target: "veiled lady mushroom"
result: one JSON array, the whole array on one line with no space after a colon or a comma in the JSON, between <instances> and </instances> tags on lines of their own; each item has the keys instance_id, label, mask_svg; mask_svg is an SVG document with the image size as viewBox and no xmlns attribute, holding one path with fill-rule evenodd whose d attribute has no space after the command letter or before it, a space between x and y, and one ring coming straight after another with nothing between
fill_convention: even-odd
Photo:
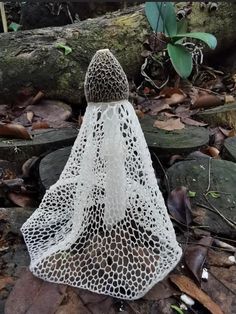
<instances>
[{"instance_id":1,"label":"veiled lady mushroom","mask_svg":"<svg viewBox=\"0 0 236 314\"><path fill-rule=\"evenodd\" d=\"M128 100L128 84L126 76L120 64L108 49L97 51L90 64L85 78L85 93L88 104L81 129L72 149L71 154L59 179L46 193L39 207L21 228L31 257L30 269L37 276L48 281L67 284L123 299L139 299L156 283L164 278L177 264L181 256L181 249L177 243L175 233L167 212L163 198L157 184L149 152L138 119L132 106Z\"/></svg>"}]
</instances>

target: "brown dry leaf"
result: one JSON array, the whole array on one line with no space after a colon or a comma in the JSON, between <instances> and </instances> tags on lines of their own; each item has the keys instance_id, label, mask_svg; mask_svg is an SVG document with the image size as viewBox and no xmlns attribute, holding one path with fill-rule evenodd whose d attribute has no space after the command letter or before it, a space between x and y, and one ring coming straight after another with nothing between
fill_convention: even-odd
<instances>
[{"instance_id":1,"label":"brown dry leaf","mask_svg":"<svg viewBox=\"0 0 236 314\"><path fill-rule=\"evenodd\" d=\"M186 264L188 268L192 273L199 283L200 281L201 283L201 279L203 267L207 256L208 250L208 249L211 245L213 240L211 237L203 237L200 241L195 244L197 245L191 245L186 248L184 258Z\"/></svg>"},{"instance_id":2,"label":"brown dry leaf","mask_svg":"<svg viewBox=\"0 0 236 314\"><path fill-rule=\"evenodd\" d=\"M153 99L145 103L146 104L145 109L148 109L148 114L152 115L156 115L160 112L164 110L166 110L171 109L169 105L169 104L166 103L165 99Z\"/></svg>"},{"instance_id":3,"label":"brown dry leaf","mask_svg":"<svg viewBox=\"0 0 236 314\"><path fill-rule=\"evenodd\" d=\"M219 127L219 130L227 137L232 137L236 136L236 130L234 129L230 129L230 130L222 128L223 127Z\"/></svg>"},{"instance_id":4,"label":"brown dry leaf","mask_svg":"<svg viewBox=\"0 0 236 314\"><path fill-rule=\"evenodd\" d=\"M170 282L168 278L165 278L165 279L158 283L150 290L144 295L143 299L147 300L151 300L154 301L166 299L174 295L179 295L180 293L170 285Z\"/></svg>"},{"instance_id":5,"label":"brown dry leaf","mask_svg":"<svg viewBox=\"0 0 236 314\"><path fill-rule=\"evenodd\" d=\"M198 96L200 97L196 99L196 101L192 104L191 108L193 109L198 108L203 108L208 109L206 108L216 107L224 104L224 100L221 98L215 95L212 95L208 94L208 95L204 95Z\"/></svg>"},{"instance_id":6,"label":"brown dry leaf","mask_svg":"<svg viewBox=\"0 0 236 314\"><path fill-rule=\"evenodd\" d=\"M199 126L201 127L209 125L206 123L200 122L187 117L181 117L181 121L186 124L192 126Z\"/></svg>"},{"instance_id":7,"label":"brown dry leaf","mask_svg":"<svg viewBox=\"0 0 236 314\"><path fill-rule=\"evenodd\" d=\"M226 95L224 96L225 104L236 102L235 101L235 99L233 95Z\"/></svg>"},{"instance_id":8,"label":"brown dry leaf","mask_svg":"<svg viewBox=\"0 0 236 314\"><path fill-rule=\"evenodd\" d=\"M29 195L21 193L18 194L18 193L11 192L7 194L7 195L9 199L10 200L15 204L21 207L31 207L33 203L33 199Z\"/></svg>"},{"instance_id":9,"label":"brown dry leaf","mask_svg":"<svg viewBox=\"0 0 236 314\"><path fill-rule=\"evenodd\" d=\"M208 146L207 148L201 150L202 153L203 151L203 153L208 155L214 158L218 158L220 153L220 152L217 148L212 146Z\"/></svg>"},{"instance_id":10,"label":"brown dry leaf","mask_svg":"<svg viewBox=\"0 0 236 314\"><path fill-rule=\"evenodd\" d=\"M1 124L0 127L0 136L5 137L15 138L19 139L23 139L27 140L32 139L30 135L25 127L19 124L13 124L10 123L6 124Z\"/></svg>"},{"instance_id":11,"label":"brown dry leaf","mask_svg":"<svg viewBox=\"0 0 236 314\"><path fill-rule=\"evenodd\" d=\"M180 120L180 118L171 118L165 121L161 121L157 120L155 121L153 126L161 129L169 131L176 130L180 130L184 128L185 127L184 125Z\"/></svg>"},{"instance_id":12,"label":"brown dry leaf","mask_svg":"<svg viewBox=\"0 0 236 314\"><path fill-rule=\"evenodd\" d=\"M166 98L170 98L173 96L171 95L177 94L182 95L186 97L186 94L182 91L184 90L174 87L165 87L160 91L160 95L162 95Z\"/></svg>"},{"instance_id":13,"label":"brown dry leaf","mask_svg":"<svg viewBox=\"0 0 236 314\"><path fill-rule=\"evenodd\" d=\"M224 314L218 304L215 303L205 292L198 288L196 284L190 279L183 275L179 275L173 274L171 275L170 276L170 280L183 292L198 301L213 314Z\"/></svg>"},{"instance_id":14,"label":"brown dry leaf","mask_svg":"<svg viewBox=\"0 0 236 314\"><path fill-rule=\"evenodd\" d=\"M135 112L138 118L140 118L140 119L144 117L145 115L141 110L137 109L136 111L135 109Z\"/></svg>"},{"instance_id":15,"label":"brown dry leaf","mask_svg":"<svg viewBox=\"0 0 236 314\"><path fill-rule=\"evenodd\" d=\"M223 284L235 294L236 294L236 265L235 265L228 268L218 267L212 267L210 268L210 272Z\"/></svg>"},{"instance_id":16,"label":"brown dry leaf","mask_svg":"<svg viewBox=\"0 0 236 314\"><path fill-rule=\"evenodd\" d=\"M212 249L210 249L208 250L208 254L207 261L208 265L213 266L222 267L226 267L233 266L235 262L229 259L230 256L232 256L232 253L228 253L221 250L222 251L216 251Z\"/></svg>"},{"instance_id":17,"label":"brown dry leaf","mask_svg":"<svg viewBox=\"0 0 236 314\"><path fill-rule=\"evenodd\" d=\"M31 124L34 116L34 113L32 111L28 111L26 114L27 119Z\"/></svg>"},{"instance_id":18,"label":"brown dry leaf","mask_svg":"<svg viewBox=\"0 0 236 314\"><path fill-rule=\"evenodd\" d=\"M64 298L66 292L67 286L65 285L49 283L42 280L33 276L31 272L27 270L22 276L16 283L8 298L6 302L5 309L5 314L20 314L31 313L36 314L51 313L55 313L55 312L61 303Z\"/></svg>"},{"instance_id":19,"label":"brown dry leaf","mask_svg":"<svg viewBox=\"0 0 236 314\"><path fill-rule=\"evenodd\" d=\"M215 301L216 301L221 308L224 314L233 314L235 313L236 303L235 294L229 290L226 286L209 272L208 275L209 273L208 281L203 281L201 286L203 290ZM225 268L220 267L222 268L219 268L219 272L221 272L221 270L225 271ZM231 278L233 274L232 272L231 276Z\"/></svg>"},{"instance_id":20,"label":"brown dry leaf","mask_svg":"<svg viewBox=\"0 0 236 314\"><path fill-rule=\"evenodd\" d=\"M62 303L56 311L55 314L91 314L91 313L84 305L79 297L72 289L73 288L68 288L67 290L67 294L62 302Z\"/></svg>"},{"instance_id":21,"label":"brown dry leaf","mask_svg":"<svg viewBox=\"0 0 236 314\"><path fill-rule=\"evenodd\" d=\"M34 122L32 125L32 130L41 129L46 129L50 128L49 124L47 122L43 121L37 121L39 122Z\"/></svg>"},{"instance_id":22,"label":"brown dry leaf","mask_svg":"<svg viewBox=\"0 0 236 314\"><path fill-rule=\"evenodd\" d=\"M176 94L171 94L173 95L169 98L167 98L165 99L166 103L167 104L171 106L172 105L174 105L179 104L184 102L186 98L186 95L175 93Z\"/></svg>"},{"instance_id":23,"label":"brown dry leaf","mask_svg":"<svg viewBox=\"0 0 236 314\"><path fill-rule=\"evenodd\" d=\"M26 108L27 111L31 111L35 114L34 115L46 121L54 122L55 121L65 121L70 118L72 114L72 110L70 106L62 102L54 100L42 100L41 102L35 105L31 105Z\"/></svg>"},{"instance_id":24,"label":"brown dry leaf","mask_svg":"<svg viewBox=\"0 0 236 314\"><path fill-rule=\"evenodd\" d=\"M187 188L183 186L179 187L178 187L171 191L169 195L168 194L167 204L168 210L172 217L178 221L186 225L189 225L192 221L191 205L190 202L187 192Z\"/></svg>"},{"instance_id":25,"label":"brown dry leaf","mask_svg":"<svg viewBox=\"0 0 236 314\"><path fill-rule=\"evenodd\" d=\"M12 277L8 276L3 276L5 277L0 277L0 291L5 288L8 284L12 284L14 283L14 279Z\"/></svg>"}]
</instances>

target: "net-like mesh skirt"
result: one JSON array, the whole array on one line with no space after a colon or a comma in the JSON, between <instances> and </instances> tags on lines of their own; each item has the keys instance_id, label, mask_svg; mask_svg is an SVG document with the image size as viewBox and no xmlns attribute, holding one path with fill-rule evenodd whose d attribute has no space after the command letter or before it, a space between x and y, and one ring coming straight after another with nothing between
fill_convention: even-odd
<instances>
[{"instance_id":1,"label":"net-like mesh skirt","mask_svg":"<svg viewBox=\"0 0 236 314\"><path fill-rule=\"evenodd\" d=\"M46 193L39 207L21 228L31 257L30 269L37 276L48 281L67 284L124 299L139 299L157 282L161 280L175 267L181 256L181 249L176 240L175 233L167 212L162 195L159 190L152 165L149 151L133 107L127 100L108 103L89 103L85 114L83 123L66 165L59 179Z\"/></svg>"}]
</instances>

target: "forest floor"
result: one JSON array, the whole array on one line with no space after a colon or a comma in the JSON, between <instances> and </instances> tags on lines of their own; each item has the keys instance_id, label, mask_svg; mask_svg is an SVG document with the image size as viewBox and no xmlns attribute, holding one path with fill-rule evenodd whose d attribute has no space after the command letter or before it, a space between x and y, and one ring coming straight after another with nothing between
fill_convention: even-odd
<instances>
[{"instance_id":1,"label":"forest floor","mask_svg":"<svg viewBox=\"0 0 236 314\"><path fill-rule=\"evenodd\" d=\"M38 206L47 188L56 182L69 156L71 148L82 123L85 108L69 104L58 100L46 99L42 90L34 94L30 88L23 88L15 98L14 104L0 103L0 271L0 313L13 314L51 314L113 314L117 313L132 314L213 313L236 314L236 192L235 188L236 168L236 77L225 68L218 69L202 64L189 80L182 80L173 74L164 87L157 90L156 85L163 85L166 73L152 78L154 85L144 79L130 87L130 101L133 105L139 118L150 151L158 181L164 196L170 217L176 231L177 239L183 250L183 256L177 267L163 281L158 283L140 300L132 301L121 300L64 285L49 283L34 277L28 269L30 260L20 229L22 225ZM148 69L149 76L153 69Z\"/></svg>"}]
</instances>

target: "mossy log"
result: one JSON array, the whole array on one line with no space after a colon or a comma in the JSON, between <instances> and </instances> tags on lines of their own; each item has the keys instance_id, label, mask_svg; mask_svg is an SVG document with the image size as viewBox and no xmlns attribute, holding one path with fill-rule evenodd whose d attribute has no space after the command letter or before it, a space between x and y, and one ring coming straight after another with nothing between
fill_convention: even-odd
<instances>
[{"instance_id":1,"label":"mossy log","mask_svg":"<svg viewBox=\"0 0 236 314\"><path fill-rule=\"evenodd\" d=\"M37 91L43 91L47 97L64 100L73 103L80 103L83 96L83 85L86 69L95 51L104 48L110 48L121 63L129 78L135 77L139 71L142 60L140 55L143 43L151 30L144 13L143 4L97 18L87 20L62 27L45 28L27 31L21 31L0 35L0 99L9 102L17 92L26 86L30 86ZM218 11L209 14L207 10L201 11L198 3L194 3L189 25L190 31L204 31L211 32L217 36L219 44L218 49L227 49L236 43L236 3L221 2ZM56 48L57 43L62 43L72 48L72 53L65 55L62 50Z\"/></svg>"},{"instance_id":2,"label":"mossy log","mask_svg":"<svg viewBox=\"0 0 236 314\"><path fill-rule=\"evenodd\" d=\"M214 108L199 112L196 116L203 121L207 123L211 126L227 126L236 129L236 103L232 103L234 104L228 104Z\"/></svg>"},{"instance_id":3,"label":"mossy log","mask_svg":"<svg viewBox=\"0 0 236 314\"><path fill-rule=\"evenodd\" d=\"M78 131L77 129L68 128L66 129L42 129L36 130L32 132L32 140L31 140L0 138L0 159L5 159L11 161L17 161L19 166L28 159L34 156L39 156L43 154L46 154L54 150L73 144L76 137L77 137Z\"/></svg>"}]
</instances>

